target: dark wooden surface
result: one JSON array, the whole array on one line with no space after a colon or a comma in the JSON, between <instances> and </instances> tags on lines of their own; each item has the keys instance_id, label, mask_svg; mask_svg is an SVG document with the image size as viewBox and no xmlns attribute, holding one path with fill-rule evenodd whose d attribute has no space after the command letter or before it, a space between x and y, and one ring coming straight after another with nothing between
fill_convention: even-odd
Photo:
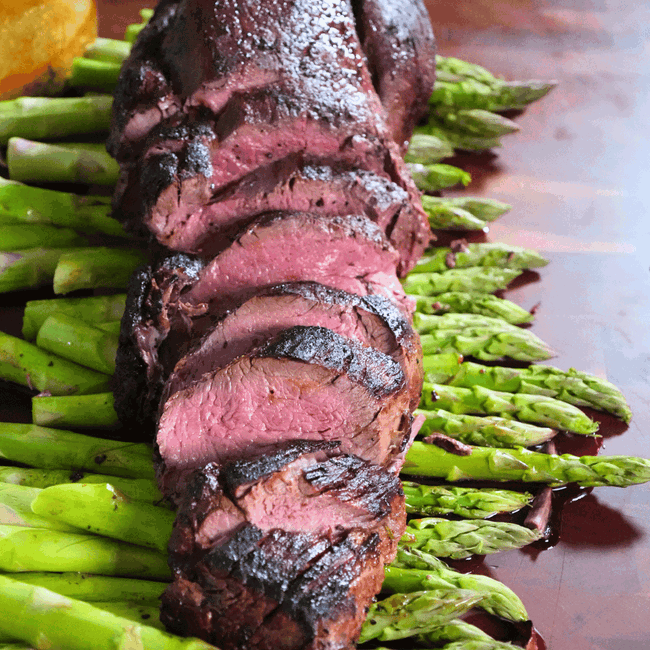
<instances>
[{"instance_id":1,"label":"dark wooden surface","mask_svg":"<svg viewBox=\"0 0 650 650\"><path fill-rule=\"evenodd\" d=\"M469 2L433 1L428 2L441 53L480 63L508 79L553 78L560 83L550 96L516 118L522 133L504 138L504 148L491 154L458 159L473 175L473 182L466 192L501 199L515 207L492 227L488 239L534 247L546 254L552 263L506 296L527 308L539 305L533 330L558 351L553 363L561 368L575 367L610 379L626 393L635 416L629 428L603 417L603 455L626 454L650 457L650 387L647 381L650 373L650 222L645 191L650 177L647 149L650 132L650 50L647 45L650 10L642 3L577 0L473 0ZM638 486L625 489L600 488L576 494L581 498L564 503L559 520L559 538L554 547L498 554L467 566L505 582L521 596L548 650L648 650L650 635L646 621L650 607L650 487ZM138 0L99 0L99 35L121 37L127 24L138 21L138 9L152 4ZM564 449L588 454L595 445L578 440L564 440ZM7 296L3 305L16 303Z\"/></svg>"}]
</instances>

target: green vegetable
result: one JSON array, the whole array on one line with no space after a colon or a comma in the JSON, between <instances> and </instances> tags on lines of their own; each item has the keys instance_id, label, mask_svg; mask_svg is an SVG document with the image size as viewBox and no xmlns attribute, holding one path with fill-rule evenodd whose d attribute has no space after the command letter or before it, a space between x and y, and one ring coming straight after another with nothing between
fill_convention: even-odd
<instances>
[{"instance_id":1,"label":"green vegetable","mask_svg":"<svg viewBox=\"0 0 650 650\"><path fill-rule=\"evenodd\" d=\"M448 452L435 445L431 445L415 441L409 450L402 471L404 475L442 478L450 482L465 480L511 481L543 483L555 486L573 483L586 487L606 485L620 487L643 483L650 481L650 460L626 456L574 456L569 454L553 455L522 449L502 449L479 447L472 447L470 455L462 456Z\"/></svg>"},{"instance_id":2,"label":"green vegetable","mask_svg":"<svg viewBox=\"0 0 650 650\"><path fill-rule=\"evenodd\" d=\"M458 185L466 186L471 182L471 177L469 173L461 169L454 166L440 163L433 164L407 163L407 166L414 181L419 190L425 192L435 192L440 190Z\"/></svg>"},{"instance_id":3,"label":"green vegetable","mask_svg":"<svg viewBox=\"0 0 650 650\"><path fill-rule=\"evenodd\" d=\"M2 224L0 228L0 251L20 251L47 246L51 248L61 248L87 245L87 240L71 229L38 224Z\"/></svg>"},{"instance_id":4,"label":"green vegetable","mask_svg":"<svg viewBox=\"0 0 650 650\"><path fill-rule=\"evenodd\" d=\"M78 57L73 60L72 68L70 74L66 80L67 85L71 88L80 88L92 90L104 93L112 93L117 83L122 64L116 62L99 60L83 57Z\"/></svg>"},{"instance_id":5,"label":"green vegetable","mask_svg":"<svg viewBox=\"0 0 650 650\"><path fill-rule=\"evenodd\" d=\"M88 46L84 52L83 57L108 63L113 63L121 65L125 59L129 56L131 49L131 44L125 41L121 40L98 37L92 44Z\"/></svg>"},{"instance_id":6,"label":"green vegetable","mask_svg":"<svg viewBox=\"0 0 650 650\"><path fill-rule=\"evenodd\" d=\"M34 528L45 528L69 532L80 532L73 527L53 519L35 514L31 508L31 503L40 492L40 489L6 483L0 483L0 524L4 524Z\"/></svg>"},{"instance_id":7,"label":"green vegetable","mask_svg":"<svg viewBox=\"0 0 650 650\"><path fill-rule=\"evenodd\" d=\"M441 273L420 273L407 276L402 282L403 287L406 293L415 296L431 296L451 292L471 292L492 293L498 290L507 288L508 284L523 272L519 270L494 267L472 267L463 269L450 269Z\"/></svg>"},{"instance_id":8,"label":"green vegetable","mask_svg":"<svg viewBox=\"0 0 650 650\"><path fill-rule=\"evenodd\" d=\"M142 19L142 23L138 24L131 24L126 28L124 40L130 43L134 43L141 30L144 28L153 15L153 9L143 9L139 12Z\"/></svg>"},{"instance_id":9,"label":"green vegetable","mask_svg":"<svg viewBox=\"0 0 650 650\"><path fill-rule=\"evenodd\" d=\"M424 165L437 163L442 159L453 156L453 148L446 140L430 135L418 133L414 133L410 141L408 149L403 159L408 163L422 164Z\"/></svg>"},{"instance_id":10,"label":"green vegetable","mask_svg":"<svg viewBox=\"0 0 650 650\"><path fill-rule=\"evenodd\" d=\"M54 249L32 248L23 250L4 252L0 252L0 293L38 288L48 285L53 281L57 265L63 254L75 249Z\"/></svg>"},{"instance_id":11,"label":"green vegetable","mask_svg":"<svg viewBox=\"0 0 650 650\"><path fill-rule=\"evenodd\" d=\"M59 428L94 428L111 429L119 426L119 420L114 408L114 398L112 392L87 395L48 396L42 395L32 397L32 417L34 424Z\"/></svg>"}]
</instances>

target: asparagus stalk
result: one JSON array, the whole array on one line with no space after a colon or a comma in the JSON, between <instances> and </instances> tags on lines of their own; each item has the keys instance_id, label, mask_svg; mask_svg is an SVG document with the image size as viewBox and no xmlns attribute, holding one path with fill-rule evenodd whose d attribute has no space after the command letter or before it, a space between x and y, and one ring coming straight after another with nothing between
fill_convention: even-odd
<instances>
[{"instance_id":1,"label":"asparagus stalk","mask_svg":"<svg viewBox=\"0 0 650 650\"><path fill-rule=\"evenodd\" d=\"M115 219L109 216L111 209L109 197L97 196L86 196L46 189L33 187L5 179L0 178L0 223L16 223L52 225L71 228L86 233L101 233L122 238L127 236L121 224Z\"/></svg>"},{"instance_id":2,"label":"asparagus stalk","mask_svg":"<svg viewBox=\"0 0 650 650\"><path fill-rule=\"evenodd\" d=\"M422 165L434 164L445 158L452 156L454 152L452 146L444 139L431 135L420 133L414 133L410 141L409 146L404 158L407 163L424 164Z\"/></svg>"},{"instance_id":3,"label":"asparagus stalk","mask_svg":"<svg viewBox=\"0 0 650 650\"><path fill-rule=\"evenodd\" d=\"M554 429L516 421L511 419L494 416L481 417L462 414L455 414L440 409L429 411L416 410L416 414L426 417L419 433L425 436L435 433L442 433L465 444L480 446L503 447L507 448L518 447L528 447L544 443L554 438L557 433Z\"/></svg>"},{"instance_id":4,"label":"asparagus stalk","mask_svg":"<svg viewBox=\"0 0 650 650\"><path fill-rule=\"evenodd\" d=\"M66 80L67 85L71 88L81 88L94 90L103 93L112 93L117 83L122 64L109 61L98 60L82 57L78 57L73 60L72 67L70 74Z\"/></svg>"},{"instance_id":5,"label":"asparagus stalk","mask_svg":"<svg viewBox=\"0 0 650 650\"><path fill-rule=\"evenodd\" d=\"M138 624L100 609L90 604L64 597L41 587L26 584L0 575L0 631L34 645L35 648L65 648L69 650L112 650L116 648L146 650L215 650L211 645L197 639L177 637L149 626Z\"/></svg>"},{"instance_id":6,"label":"asparagus stalk","mask_svg":"<svg viewBox=\"0 0 650 650\"><path fill-rule=\"evenodd\" d=\"M64 572L68 571L94 573L105 575L121 575L127 577L142 577L148 579L169 579L170 575L166 554L144 547L92 535L6 525L0 525L0 570L7 572L44 571Z\"/></svg>"},{"instance_id":7,"label":"asparagus stalk","mask_svg":"<svg viewBox=\"0 0 650 650\"><path fill-rule=\"evenodd\" d=\"M98 322L95 325L97 328L114 336L118 338L121 330L121 320L115 320L111 321Z\"/></svg>"},{"instance_id":8,"label":"asparagus stalk","mask_svg":"<svg viewBox=\"0 0 650 650\"><path fill-rule=\"evenodd\" d=\"M496 138L518 132L520 128L515 122L496 113L478 108L460 108L434 107L431 114L435 123L446 129L463 134L467 134L482 138Z\"/></svg>"},{"instance_id":9,"label":"asparagus stalk","mask_svg":"<svg viewBox=\"0 0 650 650\"><path fill-rule=\"evenodd\" d=\"M546 360L554 356L554 352L549 346L530 331L521 329L512 330L507 328L512 326L502 322L500 327L489 326L479 327L469 325L464 329L442 329L432 330L426 334L421 335L422 348L425 356L453 352L463 355L472 356L485 361L491 361L509 358L521 361L537 361ZM476 316L472 314L453 314L453 316ZM446 316L426 316L431 319L444 318Z\"/></svg>"},{"instance_id":10,"label":"asparagus stalk","mask_svg":"<svg viewBox=\"0 0 650 650\"><path fill-rule=\"evenodd\" d=\"M453 247L441 247L432 250L429 255L423 256L410 273L418 273L443 272L451 268L486 267L502 267L520 269L543 267L549 262L534 250L498 243L471 243Z\"/></svg>"},{"instance_id":11,"label":"asparagus stalk","mask_svg":"<svg viewBox=\"0 0 650 650\"><path fill-rule=\"evenodd\" d=\"M399 546L396 558L392 564L385 569L385 578L381 589L393 593L405 593L424 590L457 589L469 590L482 596L477 605L489 613L514 621L524 621L528 619L528 615L522 602L514 592L503 584L486 576L460 573L449 568L444 562L433 556L418 550Z\"/></svg>"},{"instance_id":12,"label":"asparagus stalk","mask_svg":"<svg viewBox=\"0 0 650 650\"><path fill-rule=\"evenodd\" d=\"M429 218L429 223L433 228L444 229L455 229L462 228L472 230L480 230L486 228L489 223L495 220L510 210L511 206L493 199L468 197L451 198L427 196L422 196L422 205Z\"/></svg>"},{"instance_id":13,"label":"asparagus stalk","mask_svg":"<svg viewBox=\"0 0 650 650\"><path fill-rule=\"evenodd\" d=\"M434 164L407 163L407 166L414 181L419 190L423 192L433 192L458 185L466 186L471 182L471 177L469 173L455 166L440 163Z\"/></svg>"},{"instance_id":14,"label":"asparagus stalk","mask_svg":"<svg viewBox=\"0 0 650 650\"><path fill-rule=\"evenodd\" d=\"M542 395L513 394L487 389L480 386L469 388L461 388L439 384L425 382L420 407L426 410L441 409L456 414L505 415L517 418L522 421L573 432L584 435L593 435L598 429L598 424L592 420L576 407L553 398Z\"/></svg>"},{"instance_id":15,"label":"asparagus stalk","mask_svg":"<svg viewBox=\"0 0 650 650\"><path fill-rule=\"evenodd\" d=\"M89 394L109 390L110 378L106 375L86 368L41 349L30 343L4 333L0 332L0 378L55 395Z\"/></svg>"},{"instance_id":16,"label":"asparagus stalk","mask_svg":"<svg viewBox=\"0 0 650 650\"><path fill-rule=\"evenodd\" d=\"M42 490L35 488L5 483L1 483L0 488L0 524L6 524L34 528L44 528L68 532L79 532L74 527L62 522L35 514L31 508L31 503Z\"/></svg>"},{"instance_id":17,"label":"asparagus stalk","mask_svg":"<svg viewBox=\"0 0 650 650\"><path fill-rule=\"evenodd\" d=\"M129 56L131 49L131 44L123 40L104 38L98 37L93 43L88 46L84 52L83 57L94 60L117 64L121 65L125 59Z\"/></svg>"},{"instance_id":18,"label":"asparagus stalk","mask_svg":"<svg viewBox=\"0 0 650 650\"><path fill-rule=\"evenodd\" d=\"M441 273L420 273L407 276L402 282L405 293L416 296L431 296L451 292L469 292L490 293L507 288L508 284L523 272L519 270L494 267L473 267L462 269L450 269Z\"/></svg>"},{"instance_id":19,"label":"asparagus stalk","mask_svg":"<svg viewBox=\"0 0 650 650\"><path fill-rule=\"evenodd\" d=\"M166 582L161 582L149 580L87 574L72 572L60 573L33 572L20 574L17 578L24 583L45 588L58 594L86 602L100 602L104 603L126 601L133 602L153 602L158 600L167 586Z\"/></svg>"},{"instance_id":20,"label":"asparagus stalk","mask_svg":"<svg viewBox=\"0 0 650 650\"><path fill-rule=\"evenodd\" d=\"M141 30L144 28L153 15L153 9L143 9L139 12L142 19L142 22L138 24L131 24L126 28L124 40L130 43L134 43Z\"/></svg>"},{"instance_id":21,"label":"asparagus stalk","mask_svg":"<svg viewBox=\"0 0 650 650\"><path fill-rule=\"evenodd\" d=\"M22 334L26 340L35 340L39 330L48 317L64 315L101 327L102 323L119 321L124 313L126 294L118 294L110 296L97 296L78 298L62 298L28 301L25 306L23 321Z\"/></svg>"},{"instance_id":22,"label":"asparagus stalk","mask_svg":"<svg viewBox=\"0 0 650 650\"><path fill-rule=\"evenodd\" d=\"M33 248L23 250L4 252L0 252L0 293L38 288L48 285L53 281L57 265L63 254L75 249L54 248L54 249Z\"/></svg>"},{"instance_id":23,"label":"asparagus stalk","mask_svg":"<svg viewBox=\"0 0 650 650\"><path fill-rule=\"evenodd\" d=\"M452 291L431 296L416 296L416 311L423 314L462 313L474 313L500 319L512 324L522 324L532 322L533 318L532 314L511 301L489 294Z\"/></svg>"},{"instance_id":24,"label":"asparagus stalk","mask_svg":"<svg viewBox=\"0 0 650 650\"><path fill-rule=\"evenodd\" d=\"M32 502L33 513L97 534L165 552L172 530L175 514L168 509L129 499L110 484L65 484L47 488L41 491Z\"/></svg>"},{"instance_id":25,"label":"asparagus stalk","mask_svg":"<svg viewBox=\"0 0 650 650\"><path fill-rule=\"evenodd\" d=\"M47 427L64 428L94 428L111 429L119 426L119 419L114 408L114 398L112 392L87 395L48 396L42 395L32 397L32 419L35 424Z\"/></svg>"},{"instance_id":26,"label":"asparagus stalk","mask_svg":"<svg viewBox=\"0 0 650 650\"><path fill-rule=\"evenodd\" d=\"M460 589L452 590L443 590L421 591L402 594L395 594L371 605L366 621L362 627L359 642L363 643L371 640L382 641L392 641L416 635L445 624L467 612L480 601L480 595Z\"/></svg>"},{"instance_id":27,"label":"asparagus stalk","mask_svg":"<svg viewBox=\"0 0 650 650\"><path fill-rule=\"evenodd\" d=\"M6 145L11 137L18 137L30 139L58 139L74 135L89 134L108 131L110 124L112 97L108 95L91 95L93 96L61 98L26 97L0 102L0 144Z\"/></svg>"},{"instance_id":28,"label":"asparagus stalk","mask_svg":"<svg viewBox=\"0 0 650 650\"><path fill-rule=\"evenodd\" d=\"M436 556L460 559L476 555L485 555L522 547L537 541L541 535L540 531L527 528L513 523L483 520L459 521L435 517L410 520L399 543L410 548L416 548Z\"/></svg>"},{"instance_id":29,"label":"asparagus stalk","mask_svg":"<svg viewBox=\"0 0 650 650\"><path fill-rule=\"evenodd\" d=\"M38 331L36 342L38 347L74 361L79 364L110 375L115 372L115 361L118 345L118 336L106 332L84 322L64 314L49 316Z\"/></svg>"},{"instance_id":30,"label":"asparagus stalk","mask_svg":"<svg viewBox=\"0 0 650 650\"><path fill-rule=\"evenodd\" d=\"M7 162L10 180L29 182L62 183L79 183L111 186L116 183L119 175L119 167L115 160L105 151L104 145L78 144L49 144L12 136L8 141Z\"/></svg>"},{"instance_id":31,"label":"asparagus stalk","mask_svg":"<svg viewBox=\"0 0 650 650\"><path fill-rule=\"evenodd\" d=\"M480 136L469 133L461 132L451 129L434 115L430 114L427 124L415 127L415 133L419 135L427 135L438 139L446 143L454 150L474 152L478 152L501 147L501 142L499 138L490 136Z\"/></svg>"},{"instance_id":32,"label":"asparagus stalk","mask_svg":"<svg viewBox=\"0 0 650 650\"><path fill-rule=\"evenodd\" d=\"M478 489L474 488L438 485L424 485L408 481L403 481L403 487L406 499L406 510L408 514L435 515L451 515L472 519L483 519L491 517L498 513L513 512L531 504L532 498L531 493L491 488Z\"/></svg>"},{"instance_id":33,"label":"asparagus stalk","mask_svg":"<svg viewBox=\"0 0 650 650\"><path fill-rule=\"evenodd\" d=\"M46 428L32 424L0 423L0 457L12 462L19 463L42 469L58 469L97 472L113 476L153 480L155 476L152 459L153 453L151 447L145 444L111 440L88 436L64 430Z\"/></svg>"},{"instance_id":34,"label":"asparagus stalk","mask_svg":"<svg viewBox=\"0 0 650 650\"><path fill-rule=\"evenodd\" d=\"M8 483L44 489L51 486L76 482L82 482L86 484L104 484L109 483L132 499L156 504L162 502L163 498L158 489L154 480L142 478L134 479L87 473L79 471L31 469L8 467L0 468L0 483Z\"/></svg>"},{"instance_id":35,"label":"asparagus stalk","mask_svg":"<svg viewBox=\"0 0 650 650\"><path fill-rule=\"evenodd\" d=\"M38 224L3 224L0 228L0 251L18 251L44 247L57 248L73 247L87 245L87 240L71 229Z\"/></svg>"},{"instance_id":36,"label":"asparagus stalk","mask_svg":"<svg viewBox=\"0 0 650 650\"><path fill-rule=\"evenodd\" d=\"M433 644L441 650L516 650L516 646L495 640L479 628L461 620L456 620L422 634L420 640L423 644Z\"/></svg>"},{"instance_id":37,"label":"asparagus stalk","mask_svg":"<svg viewBox=\"0 0 650 650\"><path fill-rule=\"evenodd\" d=\"M608 486L625 487L650 481L650 460L626 456L574 456L569 454L553 455L522 449L502 449L479 447L472 447L470 455L462 456L450 453L435 445L430 445L416 441L412 444L401 472L406 475L442 478L448 481L473 480L534 482L557 486L574 483L584 487Z\"/></svg>"},{"instance_id":38,"label":"asparagus stalk","mask_svg":"<svg viewBox=\"0 0 650 650\"><path fill-rule=\"evenodd\" d=\"M147 603L143 602L135 603L128 601L110 601L106 602L97 601L92 603L92 605L103 611L136 623L140 623L158 630L165 631L165 626L161 622L159 617L160 605L155 602L151 602Z\"/></svg>"},{"instance_id":39,"label":"asparagus stalk","mask_svg":"<svg viewBox=\"0 0 650 650\"><path fill-rule=\"evenodd\" d=\"M137 267L145 263L148 258L146 251L135 249L129 250L104 247L80 249L63 254L59 259L53 279L54 292L58 294L65 294L71 291L82 289L107 288L125 289L131 276Z\"/></svg>"},{"instance_id":40,"label":"asparagus stalk","mask_svg":"<svg viewBox=\"0 0 650 650\"><path fill-rule=\"evenodd\" d=\"M493 390L507 392L540 395L551 397L576 406L584 406L611 413L628 423L631 418L631 411L622 393L611 383L601 378L572 368L566 371L551 366L535 365L520 369L495 366L486 366L467 361L447 357L430 355L424 358L424 369L427 376L431 381L466 388L471 388L476 385Z\"/></svg>"}]
</instances>

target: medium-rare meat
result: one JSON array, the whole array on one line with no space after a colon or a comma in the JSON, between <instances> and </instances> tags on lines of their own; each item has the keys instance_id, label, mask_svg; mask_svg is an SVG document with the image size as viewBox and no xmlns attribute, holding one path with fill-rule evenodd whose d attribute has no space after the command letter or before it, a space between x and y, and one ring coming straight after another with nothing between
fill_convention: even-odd
<instances>
[{"instance_id":1,"label":"medium-rare meat","mask_svg":"<svg viewBox=\"0 0 650 650\"><path fill-rule=\"evenodd\" d=\"M256 0L215 2L189 0L179 3L158 51L161 69L169 70L167 82L173 84L183 106L137 142L124 138L116 118L110 147L123 169L114 200L116 215L131 225L160 219L181 224L215 200L216 195L267 164L303 155L327 165L337 165L373 172L393 182L409 194L414 215L408 247L400 251L399 273L404 276L420 257L432 236L416 190L385 122L386 116L375 92L354 27L354 18L348 0L326 0L317 4L309 0L281 0L273 4L273 10ZM125 69L138 69L137 61L130 58ZM113 106L116 114L122 110L119 102Z\"/></svg>"},{"instance_id":2,"label":"medium-rare meat","mask_svg":"<svg viewBox=\"0 0 650 650\"><path fill-rule=\"evenodd\" d=\"M156 440L161 461L159 476L164 493L176 490L181 474L211 462L223 463L272 451L285 443L297 440L340 441L342 451L396 470L394 462L409 441L411 429L410 396L405 376L398 363L383 353L341 336L325 328L296 326L279 334L275 339L221 368L207 373L162 400Z\"/></svg>"},{"instance_id":3,"label":"medium-rare meat","mask_svg":"<svg viewBox=\"0 0 650 650\"><path fill-rule=\"evenodd\" d=\"M401 187L384 177L372 172L357 170L334 169L328 166L303 163L299 160L290 158L261 167L221 192L211 196L208 203L200 207L189 204L187 212L154 209L145 213L145 224L159 242L171 249L206 256L215 255L228 245L237 231L262 213L274 211L295 211L329 215L365 214L383 230L395 248L409 256L420 250L428 231L422 228L420 211L413 207L412 197Z\"/></svg>"},{"instance_id":4,"label":"medium-rare meat","mask_svg":"<svg viewBox=\"0 0 650 650\"><path fill-rule=\"evenodd\" d=\"M181 386L199 378L205 373L224 366L274 337L282 331L296 325L321 326L383 352L399 363L406 376L412 397L411 405L414 409L419 402L423 376L419 338L407 320L393 303L379 296L359 296L309 282L280 284L262 291L229 313L212 327L195 348L180 358L168 380L167 392L173 394Z\"/></svg>"},{"instance_id":5,"label":"medium-rare meat","mask_svg":"<svg viewBox=\"0 0 650 650\"><path fill-rule=\"evenodd\" d=\"M194 472L180 500L177 519L170 543L170 560L175 580L163 595L161 620L174 632L200 637L226 650L252 650L345 649L353 647L368 608L383 579L384 565L392 560L405 525L404 501L399 481L392 473L352 455L341 454L336 443L309 443L302 441L277 449L274 453L223 467L211 465Z\"/></svg>"},{"instance_id":6,"label":"medium-rare meat","mask_svg":"<svg viewBox=\"0 0 650 650\"><path fill-rule=\"evenodd\" d=\"M351 0L357 20L357 28L375 87L386 111L388 127L399 146L405 151L416 124L428 113L428 101L433 91L436 69L436 54L435 41L431 24L425 5L419 0Z\"/></svg>"}]
</instances>

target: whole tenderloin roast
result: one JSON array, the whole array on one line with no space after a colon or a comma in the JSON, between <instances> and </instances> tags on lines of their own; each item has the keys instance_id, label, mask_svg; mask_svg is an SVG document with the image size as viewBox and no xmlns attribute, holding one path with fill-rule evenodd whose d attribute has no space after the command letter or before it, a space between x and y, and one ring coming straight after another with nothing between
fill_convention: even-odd
<instances>
[{"instance_id":1,"label":"whole tenderloin roast","mask_svg":"<svg viewBox=\"0 0 650 650\"><path fill-rule=\"evenodd\" d=\"M162 619L171 630L203 638L225 649L351 649L405 527L404 498L397 475L414 432L413 415L422 387L421 346L410 324L412 305L399 284L433 238L402 155L416 122L425 114L435 75L434 41L428 16L420 0L162 0L124 65L116 93L109 149L121 165L121 178L114 199L115 212L132 230L150 235L158 261L136 273L131 281L118 352L116 407L125 424L154 437L160 487L178 510L169 552L174 581L163 596Z\"/></svg>"}]
</instances>

